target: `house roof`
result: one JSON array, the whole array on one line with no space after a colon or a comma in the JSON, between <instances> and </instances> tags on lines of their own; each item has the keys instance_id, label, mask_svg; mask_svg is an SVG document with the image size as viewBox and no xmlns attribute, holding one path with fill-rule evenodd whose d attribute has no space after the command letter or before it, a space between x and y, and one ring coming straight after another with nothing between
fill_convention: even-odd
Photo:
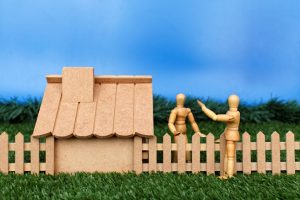
<instances>
[{"instance_id":1,"label":"house roof","mask_svg":"<svg viewBox=\"0 0 300 200\"><path fill-rule=\"evenodd\" d=\"M74 136L80 138L88 138L93 136L101 138L111 137L115 135L121 137L132 137L136 135L143 137L150 137L154 135L153 126L153 107L152 80L151 76L94 76L94 68L64 68L62 76L56 75L47 76L47 84L35 127L33 134L34 137L48 136L52 135L57 138L68 138Z\"/></svg>"}]
</instances>

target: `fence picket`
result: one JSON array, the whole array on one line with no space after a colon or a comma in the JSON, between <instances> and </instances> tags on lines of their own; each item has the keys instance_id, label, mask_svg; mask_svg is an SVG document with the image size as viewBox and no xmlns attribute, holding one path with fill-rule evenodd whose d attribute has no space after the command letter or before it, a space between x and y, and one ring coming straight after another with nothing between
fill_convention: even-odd
<instances>
[{"instance_id":1,"label":"fence picket","mask_svg":"<svg viewBox=\"0 0 300 200\"><path fill-rule=\"evenodd\" d=\"M4 174L7 174L9 170L9 165L8 154L9 150L8 134L5 132L3 132L0 136L0 172Z\"/></svg>"},{"instance_id":2,"label":"fence picket","mask_svg":"<svg viewBox=\"0 0 300 200\"><path fill-rule=\"evenodd\" d=\"M272 157L272 174L280 174L280 142L280 135L276 132L274 132L271 136L271 141Z\"/></svg>"},{"instance_id":3,"label":"fence picket","mask_svg":"<svg viewBox=\"0 0 300 200\"><path fill-rule=\"evenodd\" d=\"M286 159L287 167L286 165L287 170L287 174L295 174L295 146L294 133L293 133L289 131L286 135Z\"/></svg>"},{"instance_id":4,"label":"fence picket","mask_svg":"<svg viewBox=\"0 0 300 200\"><path fill-rule=\"evenodd\" d=\"M40 170L40 161L39 157L40 151L40 142L38 138L33 138L35 137L31 136L31 145L30 143L31 149L31 173L34 174L38 174Z\"/></svg>"},{"instance_id":5,"label":"fence picket","mask_svg":"<svg viewBox=\"0 0 300 200\"><path fill-rule=\"evenodd\" d=\"M184 173L186 170L186 142L185 135L181 134L178 137L177 135L178 139L177 154L178 157L177 158L178 163L177 164L178 172L180 173Z\"/></svg>"},{"instance_id":6,"label":"fence picket","mask_svg":"<svg viewBox=\"0 0 300 200\"><path fill-rule=\"evenodd\" d=\"M54 152L54 137L50 136L52 137L47 137L46 140L46 174L48 174L53 175L54 173L54 155L55 157Z\"/></svg>"},{"instance_id":7,"label":"fence picket","mask_svg":"<svg viewBox=\"0 0 300 200\"><path fill-rule=\"evenodd\" d=\"M18 174L24 174L24 138L23 134L19 132L15 137L16 148L15 153L15 173Z\"/></svg>"},{"instance_id":8,"label":"fence picket","mask_svg":"<svg viewBox=\"0 0 300 200\"><path fill-rule=\"evenodd\" d=\"M169 134L167 132L163 137L163 171L166 172L171 172L172 168L171 170L171 138Z\"/></svg>"},{"instance_id":9,"label":"fence picket","mask_svg":"<svg viewBox=\"0 0 300 200\"><path fill-rule=\"evenodd\" d=\"M242 142L243 161L243 173L246 174L251 174L251 139L249 133L245 132L242 137L243 137Z\"/></svg>"},{"instance_id":10,"label":"fence picket","mask_svg":"<svg viewBox=\"0 0 300 200\"><path fill-rule=\"evenodd\" d=\"M142 173L143 170L142 165L142 138L137 136L135 136L134 139L134 171L138 174Z\"/></svg>"},{"instance_id":11,"label":"fence picket","mask_svg":"<svg viewBox=\"0 0 300 200\"><path fill-rule=\"evenodd\" d=\"M206 154L206 158L207 162L206 167L207 175L216 173L215 172L215 149L214 145L215 145L214 139L214 135L211 133L210 132L207 136L206 141L207 145L206 146L207 150Z\"/></svg>"},{"instance_id":12,"label":"fence picket","mask_svg":"<svg viewBox=\"0 0 300 200\"><path fill-rule=\"evenodd\" d=\"M265 135L261 132L260 131L257 135L257 166L257 172L260 173L266 173L266 164L265 147Z\"/></svg>"},{"instance_id":13,"label":"fence picket","mask_svg":"<svg viewBox=\"0 0 300 200\"><path fill-rule=\"evenodd\" d=\"M192 172L195 173L200 172L200 135L198 134L194 134L192 137Z\"/></svg>"},{"instance_id":14,"label":"fence picket","mask_svg":"<svg viewBox=\"0 0 300 200\"><path fill-rule=\"evenodd\" d=\"M154 136L150 139L149 140L149 172L154 171L152 172L156 172L157 170L157 147L156 149L157 145L157 140L156 136Z\"/></svg>"},{"instance_id":15,"label":"fence picket","mask_svg":"<svg viewBox=\"0 0 300 200\"><path fill-rule=\"evenodd\" d=\"M223 176L225 175L225 171L224 168L225 170L224 166L226 165L225 161L226 147L226 142L224 133L220 135L220 175Z\"/></svg>"}]
</instances>

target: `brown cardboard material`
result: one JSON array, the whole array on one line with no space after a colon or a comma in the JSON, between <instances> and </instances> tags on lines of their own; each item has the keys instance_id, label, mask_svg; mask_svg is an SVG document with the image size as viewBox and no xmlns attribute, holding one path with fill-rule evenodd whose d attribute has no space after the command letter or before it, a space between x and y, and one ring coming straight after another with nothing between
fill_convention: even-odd
<instances>
[{"instance_id":1,"label":"brown cardboard material","mask_svg":"<svg viewBox=\"0 0 300 200\"><path fill-rule=\"evenodd\" d=\"M107 84L105 83L100 85L100 89L97 106L95 118L95 121L94 134L96 137L100 137L104 138L113 136L114 134L113 130L114 124L115 108L116 90L117 84L113 83Z\"/></svg>"},{"instance_id":2,"label":"brown cardboard material","mask_svg":"<svg viewBox=\"0 0 300 200\"><path fill-rule=\"evenodd\" d=\"M65 67L63 70L63 76L55 75L51 75L47 76L47 86L35 128L33 136L37 137L54 135L57 138L66 138L74 136L78 138L87 138L91 137L106 138L116 135L120 137L132 137L136 135L143 137L151 137L154 135L153 126L153 111L152 80L151 76L93 76L93 68L83 68L73 67L69 68ZM87 96L93 99L86 98Z\"/></svg>"},{"instance_id":3,"label":"brown cardboard material","mask_svg":"<svg viewBox=\"0 0 300 200\"><path fill-rule=\"evenodd\" d=\"M123 137L132 137L134 134L133 125L134 127L134 84L119 84L117 85L116 98L116 104L114 127L114 131L118 136Z\"/></svg>"},{"instance_id":4,"label":"brown cardboard material","mask_svg":"<svg viewBox=\"0 0 300 200\"><path fill-rule=\"evenodd\" d=\"M129 139L113 137L109 138L103 139L97 139L93 138L89 139L80 139L76 138L64 139L59 139L55 141L55 173L65 172L69 173L78 172L125 172L133 170L133 139L129 138Z\"/></svg>"},{"instance_id":5,"label":"brown cardboard material","mask_svg":"<svg viewBox=\"0 0 300 200\"><path fill-rule=\"evenodd\" d=\"M33 134L33 136L46 136L51 135L54 129L55 122L61 98L61 84L53 83L49 83L46 88L42 102L39 113L37 119Z\"/></svg>"},{"instance_id":6,"label":"brown cardboard material","mask_svg":"<svg viewBox=\"0 0 300 200\"><path fill-rule=\"evenodd\" d=\"M94 68L90 67L65 67L63 68L62 79L62 101L65 102L71 103L86 102L93 102L94 77Z\"/></svg>"}]
</instances>

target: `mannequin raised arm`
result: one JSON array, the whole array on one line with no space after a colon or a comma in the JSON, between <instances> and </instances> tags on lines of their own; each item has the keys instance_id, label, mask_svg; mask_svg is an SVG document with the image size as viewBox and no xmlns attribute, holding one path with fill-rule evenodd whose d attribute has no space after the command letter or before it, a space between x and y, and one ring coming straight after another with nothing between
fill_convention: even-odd
<instances>
[{"instance_id":1,"label":"mannequin raised arm","mask_svg":"<svg viewBox=\"0 0 300 200\"><path fill-rule=\"evenodd\" d=\"M234 116L225 114L217 114L215 113L211 110L206 107L205 104L198 100L197 99L198 104L201 108L204 113L210 118L215 121L226 122L232 121L234 120Z\"/></svg>"}]
</instances>

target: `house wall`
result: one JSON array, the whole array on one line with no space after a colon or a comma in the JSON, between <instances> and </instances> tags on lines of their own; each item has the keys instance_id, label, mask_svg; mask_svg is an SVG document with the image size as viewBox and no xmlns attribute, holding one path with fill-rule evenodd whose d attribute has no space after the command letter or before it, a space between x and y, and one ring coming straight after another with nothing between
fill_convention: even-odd
<instances>
[{"instance_id":1,"label":"house wall","mask_svg":"<svg viewBox=\"0 0 300 200\"><path fill-rule=\"evenodd\" d=\"M78 172L124 172L133 170L133 138L126 138L128 139L113 137L112 138L102 139L95 138L85 139L72 138L66 139L55 139L55 173L65 172L69 173Z\"/></svg>"}]
</instances>

